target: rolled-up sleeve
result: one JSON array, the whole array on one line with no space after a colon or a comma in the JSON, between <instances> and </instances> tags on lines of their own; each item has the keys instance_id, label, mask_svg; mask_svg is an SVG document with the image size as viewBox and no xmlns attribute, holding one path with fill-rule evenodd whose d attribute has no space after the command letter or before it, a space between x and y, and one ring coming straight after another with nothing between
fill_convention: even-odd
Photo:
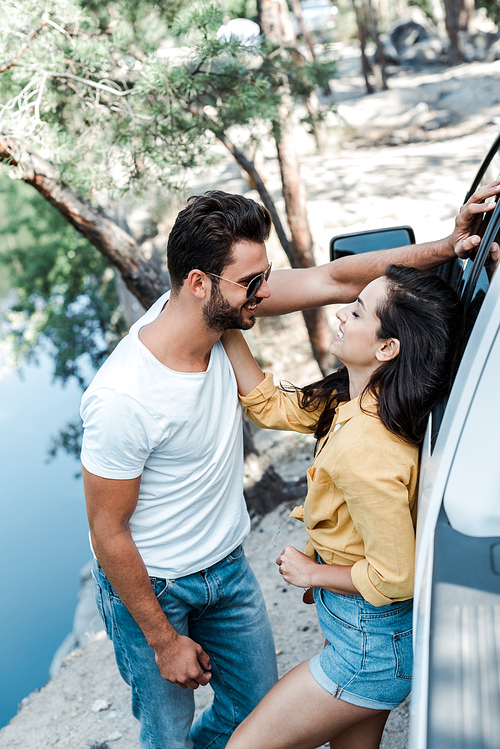
<instances>
[{"instance_id":1,"label":"rolled-up sleeve","mask_svg":"<svg viewBox=\"0 0 500 749\"><path fill-rule=\"evenodd\" d=\"M365 557L354 564L351 572L353 584L366 600L376 606L386 605L393 601L413 597L414 580L415 533L409 501L410 486L413 494L416 485L418 465L418 451L413 446L381 440L371 440L358 447L354 445L337 456L342 467L337 480L338 487L342 492L354 525L364 544Z\"/></svg>"},{"instance_id":2,"label":"rolled-up sleeve","mask_svg":"<svg viewBox=\"0 0 500 749\"><path fill-rule=\"evenodd\" d=\"M307 433L314 432L321 410L310 412L301 408L299 404L299 393L295 391L285 392L274 384L272 373L266 373L263 381L246 396L240 396L240 401L251 421L260 427Z\"/></svg>"}]
</instances>

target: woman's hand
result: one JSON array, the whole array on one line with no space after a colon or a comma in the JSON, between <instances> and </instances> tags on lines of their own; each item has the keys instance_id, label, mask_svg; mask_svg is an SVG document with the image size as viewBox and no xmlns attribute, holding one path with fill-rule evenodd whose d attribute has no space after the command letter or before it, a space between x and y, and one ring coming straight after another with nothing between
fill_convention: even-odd
<instances>
[{"instance_id":1,"label":"woman's hand","mask_svg":"<svg viewBox=\"0 0 500 749\"><path fill-rule=\"evenodd\" d=\"M351 595L361 595L352 582L351 573L351 566L319 564L303 553L288 545L276 560L280 573L285 581L295 586L305 588L320 587L336 593Z\"/></svg>"},{"instance_id":2,"label":"woman's hand","mask_svg":"<svg viewBox=\"0 0 500 749\"><path fill-rule=\"evenodd\" d=\"M320 566L315 561L293 547L287 546L276 560L279 567L279 571L285 581L295 586L305 588L313 587L312 579L316 570Z\"/></svg>"}]
</instances>

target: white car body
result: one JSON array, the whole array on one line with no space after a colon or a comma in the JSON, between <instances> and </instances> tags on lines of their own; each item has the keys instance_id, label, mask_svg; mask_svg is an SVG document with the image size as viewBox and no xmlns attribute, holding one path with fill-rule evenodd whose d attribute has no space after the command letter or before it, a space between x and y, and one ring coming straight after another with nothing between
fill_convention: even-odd
<instances>
[{"instance_id":1,"label":"white car body","mask_svg":"<svg viewBox=\"0 0 500 749\"><path fill-rule=\"evenodd\" d=\"M500 398L500 273L496 273L486 296L470 338L448 402L434 450L430 452L430 424L422 453L420 480L414 613L415 658L410 713L410 748L414 749L483 747L489 749L500 746L500 456L499 452Z\"/></svg>"}]
</instances>

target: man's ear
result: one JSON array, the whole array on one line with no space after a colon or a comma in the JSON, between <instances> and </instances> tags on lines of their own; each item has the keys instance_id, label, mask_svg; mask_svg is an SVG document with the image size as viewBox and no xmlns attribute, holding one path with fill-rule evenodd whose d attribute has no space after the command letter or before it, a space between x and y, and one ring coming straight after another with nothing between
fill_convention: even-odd
<instances>
[{"instance_id":1,"label":"man's ear","mask_svg":"<svg viewBox=\"0 0 500 749\"><path fill-rule=\"evenodd\" d=\"M376 353L376 357L378 361L382 362L389 361L395 358L399 355L400 349L400 341L395 338L391 338L384 341L379 348Z\"/></svg>"},{"instance_id":2,"label":"man's ear","mask_svg":"<svg viewBox=\"0 0 500 749\"><path fill-rule=\"evenodd\" d=\"M192 294L199 299L204 299L210 294L210 281L205 273L197 269L194 269L190 271L186 280L186 284Z\"/></svg>"}]
</instances>

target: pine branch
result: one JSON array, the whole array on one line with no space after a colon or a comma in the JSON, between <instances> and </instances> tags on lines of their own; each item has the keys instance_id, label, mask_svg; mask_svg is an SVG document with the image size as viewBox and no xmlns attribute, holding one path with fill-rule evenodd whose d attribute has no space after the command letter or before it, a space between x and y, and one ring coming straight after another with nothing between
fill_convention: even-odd
<instances>
[{"instance_id":1,"label":"pine branch","mask_svg":"<svg viewBox=\"0 0 500 749\"><path fill-rule=\"evenodd\" d=\"M43 14L40 26L32 31L27 36L27 41L20 48L15 56L9 61L1 65L0 66L0 74L15 66L26 50L29 46L31 41L45 28L49 19L49 14L47 9Z\"/></svg>"}]
</instances>

